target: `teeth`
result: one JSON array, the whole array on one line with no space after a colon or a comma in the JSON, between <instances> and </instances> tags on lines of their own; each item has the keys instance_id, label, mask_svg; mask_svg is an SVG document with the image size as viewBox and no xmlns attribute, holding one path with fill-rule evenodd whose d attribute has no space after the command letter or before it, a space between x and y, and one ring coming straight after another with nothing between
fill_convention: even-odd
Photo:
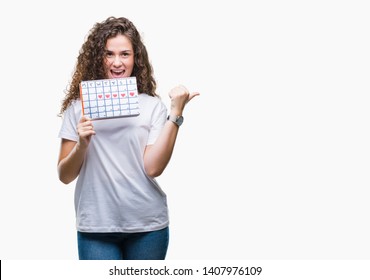
<instances>
[{"instance_id":1,"label":"teeth","mask_svg":"<svg viewBox=\"0 0 370 280\"><path fill-rule=\"evenodd\" d=\"M124 75L125 71L126 70L111 70L111 73L112 77L120 77Z\"/></svg>"}]
</instances>

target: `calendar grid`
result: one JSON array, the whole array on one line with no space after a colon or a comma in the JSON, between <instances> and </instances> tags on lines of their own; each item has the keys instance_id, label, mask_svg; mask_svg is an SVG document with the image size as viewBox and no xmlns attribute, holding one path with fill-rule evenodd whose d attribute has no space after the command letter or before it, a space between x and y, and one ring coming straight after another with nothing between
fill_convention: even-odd
<instances>
[{"instance_id":1,"label":"calendar grid","mask_svg":"<svg viewBox=\"0 0 370 280\"><path fill-rule=\"evenodd\" d=\"M140 114L139 110L138 93L136 81L136 77L128 77L128 78L82 81L80 85L80 96L82 103L82 109L83 115L90 117L92 119L99 119L121 117L136 116Z\"/></svg>"}]
</instances>

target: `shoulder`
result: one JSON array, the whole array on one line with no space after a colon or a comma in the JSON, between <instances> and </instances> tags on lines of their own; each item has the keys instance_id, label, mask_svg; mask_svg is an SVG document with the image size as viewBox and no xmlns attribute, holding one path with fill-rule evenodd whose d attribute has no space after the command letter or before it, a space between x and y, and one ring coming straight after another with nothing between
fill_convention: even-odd
<instances>
[{"instance_id":1,"label":"shoulder","mask_svg":"<svg viewBox=\"0 0 370 280\"><path fill-rule=\"evenodd\" d=\"M66 109L66 111L69 110L74 110L76 108L81 107L81 103L80 99L75 99L71 101L71 102Z\"/></svg>"},{"instance_id":2,"label":"shoulder","mask_svg":"<svg viewBox=\"0 0 370 280\"><path fill-rule=\"evenodd\" d=\"M161 98L157 96L152 96L145 93L140 93L139 95L139 99L146 102L150 102L155 103L162 102Z\"/></svg>"},{"instance_id":3,"label":"shoulder","mask_svg":"<svg viewBox=\"0 0 370 280\"><path fill-rule=\"evenodd\" d=\"M151 96L145 93L141 93L140 95L139 93L139 101L140 105L146 105L152 107L165 107L165 105L161 99L160 97L156 96Z\"/></svg>"},{"instance_id":4,"label":"shoulder","mask_svg":"<svg viewBox=\"0 0 370 280\"><path fill-rule=\"evenodd\" d=\"M167 108L163 101L162 101L160 97L155 96L151 96L147 94L143 93L142 93L140 94L139 95L139 105L141 113L142 114L147 114L155 118L160 118L167 115Z\"/></svg>"},{"instance_id":5,"label":"shoulder","mask_svg":"<svg viewBox=\"0 0 370 280\"><path fill-rule=\"evenodd\" d=\"M64 116L69 118L79 116L82 114L82 108L81 101L78 99L76 100L71 101L70 105L69 105L64 113Z\"/></svg>"}]
</instances>

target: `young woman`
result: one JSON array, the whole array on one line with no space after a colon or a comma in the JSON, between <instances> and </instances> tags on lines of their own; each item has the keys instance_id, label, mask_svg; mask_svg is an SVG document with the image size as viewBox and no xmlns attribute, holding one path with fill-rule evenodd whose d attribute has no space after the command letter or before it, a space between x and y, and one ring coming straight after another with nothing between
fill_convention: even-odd
<instances>
[{"instance_id":1,"label":"young woman","mask_svg":"<svg viewBox=\"0 0 370 280\"><path fill-rule=\"evenodd\" d=\"M62 104L61 113L63 120L59 135L62 140L58 162L58 173L61 181L67 184L77 179L75 193L75 204L79 259L164 259L167 251L169 235L168 227L169 223L166 196L154 178L163 172L171 157L185 106L197 93L191 93L183 86L177 86L170 91L171 107L168 115L167 109L156 93L156 85L146 49L136 28L131 21L125 18L110 17L104 21L94 25L80 51L72 80ZM82 115L79 87L80 81L129 77L136 76L139 95L140 115L133 117L92 120Z\"/></svg>"}]
</instances>

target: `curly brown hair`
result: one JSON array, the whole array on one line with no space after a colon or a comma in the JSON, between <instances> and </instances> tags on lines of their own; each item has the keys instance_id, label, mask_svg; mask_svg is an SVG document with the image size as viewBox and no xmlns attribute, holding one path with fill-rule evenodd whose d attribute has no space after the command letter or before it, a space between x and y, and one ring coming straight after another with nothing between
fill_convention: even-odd
<instances>
[{"instance_id":1,"label":"curly brown hair","mask_svg":"<svg viewBox=\"0 0 370 280\"><path fill-rule=\"evenodd\" d=\"M100 23L96 23L90 31L86 40L82 46L77 59L77 63L72 78L72 80L65 92L66 94L61 107L60 114L61 116L73 100L80 99L79 86L82 81L87 80L106 79L106 74L103 65L105 57L107 40L118 35L124 35L131 41L134 53L134 67L131 76L135 76L137 80L138 90L139 93L146 93L152 96L159 96L155 93L156 89L156 82L153 75L153 69L148 56L146 48L141 39L139 32L131 21L123 17L118 18L114 17L110 17Z\"/></svg>"}]
</instances>

